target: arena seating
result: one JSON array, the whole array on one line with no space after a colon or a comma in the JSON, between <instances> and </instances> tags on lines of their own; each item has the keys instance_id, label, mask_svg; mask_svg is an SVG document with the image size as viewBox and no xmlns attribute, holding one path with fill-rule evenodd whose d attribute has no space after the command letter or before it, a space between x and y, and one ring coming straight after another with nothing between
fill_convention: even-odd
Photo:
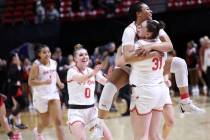
<instances>
[{"instance_id":1,"label":"arena seating","mask_svg":"<svg viewBox=\"0 0 210 140\"><path fill-rule=\"evenodd\" d=\"M104 14L106 14L105 10L101 8L97 9L95 9L88 11L81 11L73 12L71 8L72 4L71 0L61 0L60 5L60 17L61 19L78 20L78 19L97 18L107 16ZM116 12L115 16L121 16L126 14L130 5L138 0L122 0L121 2L116 5L115 14Z\"/></svg>"},{"instance_id":2,"label":"arena seating","mask_svg":"<svg viewBox=\"0 0 210 140\"><path fill-rule=\"evenodd\" d=\"M2 21L3 24L14 24L26 22L34 22L34 15L35 17L34 9L34 5L35 1L33 0L6 0L5 3L3 12Z\"/></svg>"},{"instance_id":3,"label":"arena seating","mask_svg":"<svg viewBox=\"0 0 210 140\"><path fill-rule=\"evenodd\" d=\"M181 9L185 8L183 9L193 7L200 5L205 5L210 3L210 0L168 0L168 6L170 10L170 8L173 9Z\"/></svg>"},{"instance_id":4,"label":"arena seating","mask_svg":"<svg viewBox=\"0 0 210 140\"><path fill-rule=\"evenodd\" d=\"M35 9L36 1L34 0L5 0L5 4L3 7L3 9L1 23L6 24L12 24L12 25L24 23L34 23L35 19ZM56 0L45 0L43 4L43 5L47 10L51 4L55 4L59 9L60 15L60 19L65 20L83 20L95 18L107 17L105 9L101 8L98 8L89 10L85 10L73 11L72 8L72 0L60 0L59 3L56 3ZM167 5L168 6L168 10L176 10L189 8L194 7L201 5L210 5L210 0L168 0ZM139 0L120 0L115 6L115 12L114 17L123 16L127 14L128 9L131 4L136 2Z\"/></svg>"}]
</instances>

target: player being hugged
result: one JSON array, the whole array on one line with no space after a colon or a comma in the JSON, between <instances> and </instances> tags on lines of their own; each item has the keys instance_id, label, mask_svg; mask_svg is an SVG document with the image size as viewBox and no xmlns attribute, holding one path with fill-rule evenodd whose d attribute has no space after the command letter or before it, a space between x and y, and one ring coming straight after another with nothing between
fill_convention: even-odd
<instances>
[{"instance_id":1,"label":"player being hugged","mask_svg":"<svg viewBox=\"0 0 210 140\"><path fill-rule=\"evenodd\" d=\"M139 49L143 48L138 46L143 46L151 44L160 43L160 39L158 38L159 32L163 27L161 23L153 20L147 20L141 23L140 28L137 28L137 34L141 39L136 42L135 50L131 53L125 57L126 62L131 64L131 71L130 75L129 82L132 87L131 106L130 104L131 114L131 124L133 129L134 139L137 140L141 139L142 140L147 140L149 139L158 140L162 139L159 132L160 128L160 121L162 114L163 106L167 103L171 103L169 93L169 89L164 82L163 73L163 67L165 63L166 57L165 55L167 50L162 47L157 48L157 50L152 51L145 56L138 56Z\"/></svg>"}]
</instances>

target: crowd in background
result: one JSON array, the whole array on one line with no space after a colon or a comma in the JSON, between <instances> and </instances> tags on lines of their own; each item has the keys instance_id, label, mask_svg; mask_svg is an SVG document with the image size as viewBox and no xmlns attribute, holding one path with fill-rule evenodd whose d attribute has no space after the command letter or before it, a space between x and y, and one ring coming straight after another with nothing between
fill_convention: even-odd
<instances>
[{"instance_id":1,"label":"crowd in background","mask_svg":"<svg viewBox=\"0 0 210 140\"><path fill-rule=\"evenodd\" d=\"M46 21L51 21L58 20L60 15L59 16L59 11L57 9L55 4L53 3L51 3L48 7L44 6L43 2L41 1L43 0L37 0L36 2L35 11L36 9L35 13L36 11L35 23L38 23L36 24L42 23Z\"/></svg>"},{"instance_id":2,"label":"crowd in background","mask_svg":"<svg viewBox=\"0 0 210 140\"><path fill-rule=\"evenodd\" d=\"M117 5L118 4L122 1L120 0L72 0L70 5L69 6L69 12L72 12L68 14L70 14L73 12L90 11L99 9L103 9L105 11L105 15L108 17L113 17L115 14L115 9ZM60 16L58 9L59 6L56 6L55 3L51 3L48 7L46 7L45 2L41 0L37 0L36 3L36 12L35 23L40 24L38 23L42 23L45 21L49 21L58 20Z\"/></svg>"},{"instance_id":3,"label":"crowd in background","mask_svg":"<svg viewBox=\"0 0 210 140\"><path fill-rule=\"evenodd\" d=\"M210 57L208 53L207 55L207 52L210 47L210 41L208 37L206 36L203 37L199 39L199 45L192 40L187 43L186 54L186 58L185 58L187 63L189 75L189 84L191 88L191 91L192 95L199 95L200 91L201 92L204 94L209 96L210 94L210 90L209 92L210 87L210 83L209 78L210 75L209 70L209 65ZM206 54L206 58L205 56Z\"/></svg>"},{"instance_id":4,"label":"crowd in background","mask_svg":"<svg viewBox=\"0 0 210 140\"><path fill-rule=\"evenodd\" d=\"M0 93L6 94L7 98L5 103L7 110L9 123L13 126L23 129L28 128L25 124L21 122L21 112L28 108L33 110L32 102L32 98L30 88L28 85L28 75L33 61L26 57L19 57L18 52L13 52L7 61L3 59L0 59ZM194 42L196 41L189 41L186 46L186 61L188 66L189 78L189 85L192 96L197 96L201 93L207 96L210 96L210 39L206 36L200 38L199 45ZM96 47L92 55L90 55L90 66L93 67L97 64L101 63L103 67L102 71L106 74L110 68L110 67L114 68L115 64L115 59L117 46L114 42L110 42L102 46ZM74 62L73 55L69 54L67 57L63 56L61 48L57 47L52 52L52 59L57 60L57 71L59 75L62 82L66 83L66 77L68 69L75 64ZM119 91L119 93L114 102L123 100L124 99L129 107L130 101L130 91L129 84ZM68 102L68 95L66 85L60 94L60 95L63 106L67 106ZM103 87L98 82L95 90L96 96L99 99ZM129 115L129 108L126 109L127 111L121 115ZM174 84L171 88L171 93L176 90ZM111 111L117 111L113 103ZM171 82L175 83L172 77ZM171 54L175 56L175 53Z\"/></svg>"}]
</instances>

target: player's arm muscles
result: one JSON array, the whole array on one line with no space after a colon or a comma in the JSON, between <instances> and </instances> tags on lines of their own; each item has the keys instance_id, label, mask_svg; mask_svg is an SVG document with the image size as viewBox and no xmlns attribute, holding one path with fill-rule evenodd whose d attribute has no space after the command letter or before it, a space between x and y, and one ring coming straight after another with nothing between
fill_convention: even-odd
<instances>
[{"instance_id":1,"label":"player's arm muscles","mask_svg":"<svg viewBox=\"0 0 210 140\"><path fill-rule=\"evenodd\" d=\"M123 49L123 55L126 63L131 62L133 62L131 61L138 57L135 56L135 48L134 50L135 46L130 44L128 45L124 45L122 49Z\"/></svg>"},{"instance_id":2,"label":"player's arm muscles","mask_svg":"<svg viewBox=\"0 0 210 140\"><path fill-rule=\"evenodd\" d=\"M161 53L157 51L152 51L150 52L149 53L149 54L145 56L139 56L135 54L133 54L130 58L126 60L126 63L132 63L145 60L153 57L160 57L161 55Z\"/></svg>"},{"instance_id":3,"label":"player's arm muscles","mask_svg":"<svg viewBox=\"0 0 210 140\"><path fill-rule=\"evenodd\" d=\"M46 81L38 80L38 78L37 78L39 73L39 69L37 64L33 64L29 73L28 84L31 86L37 86L45 84Z\"/></svg>"},{"instance_id":4,"label":"player's arm muscles","mask_svg":"<svg viewBox=\"0 0 210 140\"><path fill-rule=\"evenodd\" d=\"M67 81L71 81L72 80L76 82L85 82L86 81L93 76L94 76L94 73L93 72L86 74L79 73L74 71L68 71L68 74L73 76L67 76L68 80L67 78Z\"/></svg>"},{"instance_id":5,"label":"player's arm muscles","mask_svg":"<svg viewBox=\"0 0 210 140\"><path fill-rule=\"evenodd\" d=\"M106 80L108 79L104 77L102 71L101 71L97 73L96 76L96 81L101 84L104 85L105 85L108 80Z\"/></svg>"},{"instance_id":6,"label":"player's arm muscles","mask_svg":"<svg viewBox=\"0 0 210 140\"><path fill-rule=\"evenodd\" d=\"M120 46L117 50L116 56L115 59L115 66L120 67L126 65L124 57L122 54L122 46Z\"/></svg>"},{"instance_id":7,"label":"player's arm muscles","mask_svg":"<svg viewBox=\"0 0 210 140\"><path fill-rule=\"evenodd\" d=\"M125 62L127 63L131 63L139 61L143 61L143 60L151 58L156 56L160 56L160 53L156 51L153 51L148 54L149 55L144 56L140 56L136 54L134 50L134 46L132 45L127 45L124 47L124 51L123 55L124 53Z\"/></svg>"}]
</instances>

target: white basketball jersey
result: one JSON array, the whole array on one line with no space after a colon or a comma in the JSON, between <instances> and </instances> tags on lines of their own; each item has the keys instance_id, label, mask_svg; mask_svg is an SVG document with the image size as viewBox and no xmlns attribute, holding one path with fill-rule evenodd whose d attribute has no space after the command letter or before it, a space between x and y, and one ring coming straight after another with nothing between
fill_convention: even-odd
<instances>
[{"instance_id":1,"label":"white basketball jersey","mask_svg":"<svg viewBox=\"0 0 210 140\"><path fill-rule=\"evenodd\" d=\"M75 75L81 74L80 75L92 73L93 70L91 68L87 68L83 71L81 72L76 66L72 66L68 71L67 76L67 85L69 97L69 101L68 102L69 104L80 105L90 105L95 103L94 95L95 87L95 81L96 81L95 77L92 77L87 81L79 83L75 81L72 80L72 77Z\"/></svg>"},{"instance_id":2,"label":"white basketball jersey","mask_svg":"<svg viewBox=\"0 0 210 140\"><path fill-rule=\"evenodd\" d=\"M125 29L122 36L122 41L121 39L122 43L122 54L123 52L123 46L128 45L134 45L138 38L137 37L137 28L135 24L135 21L134 21L128 25ZM159 37L162 36L167 35L165 31L162 29L160 29L159 33Z\"/></svg>"},{"instance_id":3,"label":"white basketball jersey","mask_svg":"<svg viewBox=\"0 0 210 140\"><path fill-rule=\"evenodd\" d=\"M132 67L130 75L130 79L129 79L131 86L132 84L137 86L146 85L155 85L159 84L164 81L163 76L163 65L164 67L166 57L160 57L162 58L155 57L144 60L136 62L131 64ZM136 42L135 49L141 45L148 45L154 43L160 43L162 42L158 39L157 39L149 41L141 40L140 40Z\"/></svg>"},{"instance_id":4,"label":"white basketball jersey","mask_svg":"<svg viewBox=\"0 0 210 140\"><path fill-rule=\"evenodd\" d=\"M39 60L35 60L34 63L38 65L38 79L41 80L50 80L51 78L51 84L47 84L43 85L35 86L32 87L33 95L34 97L38 96L42 98L46 98L51 97L55 94L59 94L58 89L56 85L57 77L57 73L56 68L57 70L57 65L56 61L55 61L51 59L50 58L50 63L51 64L47 65L42 64Z\"/></svg>"}]
</instances>

